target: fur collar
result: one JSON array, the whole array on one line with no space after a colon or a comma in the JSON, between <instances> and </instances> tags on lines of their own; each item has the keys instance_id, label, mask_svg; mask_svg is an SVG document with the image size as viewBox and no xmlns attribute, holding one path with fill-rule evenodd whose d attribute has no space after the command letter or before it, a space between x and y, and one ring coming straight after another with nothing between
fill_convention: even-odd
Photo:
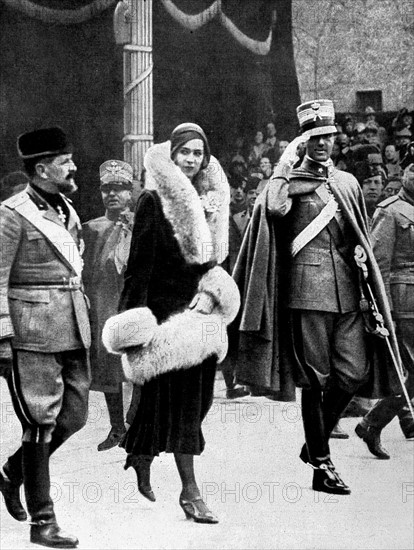
<instances>
[{"instance_id":1,"label":"fur collar","mask_svg":"<svg viewBox=\"0 0 414 550\"><path fill-rule=\"evenodd\" d=\"M145 188L149 190L155 190L160 197L164 214L167 220L171 223L175 237L182 253L187 262L193 264L201 264L212 261L221 264L228 254L228 236L230 192L227 179L218 161L212 156L206 169L200 171L195 185L186 177L170 158L170 141L152 146L146 153L144 164L147 171Z\"/></svg>"}]
</instances>

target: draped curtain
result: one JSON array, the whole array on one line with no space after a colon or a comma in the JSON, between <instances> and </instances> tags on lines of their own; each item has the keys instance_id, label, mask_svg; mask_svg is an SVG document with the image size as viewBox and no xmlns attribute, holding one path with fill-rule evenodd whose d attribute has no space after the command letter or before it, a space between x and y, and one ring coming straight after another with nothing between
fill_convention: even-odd
<instances>
[{"instance_id":1,"label":"draped curtain","mask_svg":"<svg viewBox=\"0 0 414 550\"><path fill-rule=\"evenodd\" d=\"M2 0L2 2L8 6L17 10L25 15L39 20L45 23L54 24L62 24L66 25L73 24L79 24L89 20L118 2L115 0L95 0L84 2L75 1L68 2L62 1L58 3L48 0L44 1L38 0Z\"/></svg>"},{"instance_id":2,"label":"draped curtain","mask_svg":"<svg viewBox=\"0 0 414 550\"><path fill-rule=\"evenodd\" d=\"M16 138L19 133L38 127L59 124L72 136L76 148L75 157L78 167L79 191L72 197L84 220L102 214L98 182L99 165L107 159L123 157L123 70L122 47L115 44L113 32L113 15L117 2L112 0L0 0L0 141L0 178L9 171L22 168L16 153ZM276 123L280 139L291 139L297 131L295 108L300 101L293 54L291 8L292 0L153 0L153 61L154 141L166 140L175 124L188 120L199 122L207 131L214 154L220 156L231 144L237 135L251 136L257 128L272 120Z\"/></svg>"}]
</instances>

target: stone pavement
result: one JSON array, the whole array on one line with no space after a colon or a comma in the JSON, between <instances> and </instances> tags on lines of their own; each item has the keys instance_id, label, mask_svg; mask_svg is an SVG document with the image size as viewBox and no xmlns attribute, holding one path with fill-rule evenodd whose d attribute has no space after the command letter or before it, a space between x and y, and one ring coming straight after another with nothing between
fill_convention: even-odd
<instances>
[{"instance_id":1,"label":"stone pavement","mask_svg":"<svg viewBox=\"0 0 414 550\"><path fill-rule=\"evenodd\" d=\"M204 424L204 433L207 443L205 453L196 459L197 476L207 503L220 519L219 525L202 525L187 521L178 503L180 484L172 456L164 454L153 462L152 483L158 502L150 503L137 492L134 470L123 471L125 452L119 448L97 453L96 446L109 432L108 417L102 393L91 392L89 420L85 428L70 439L51 459L52 489L57 516L61 527L79 537L81 549L312 549L347 550L412 549L414 544L413 525L414 488L413 477L413 442L405 441L396 419L383 431L383 441L393 458L387 462L375 459L354 432L357 418L344 418L341 423L351 435L350 440L333 440L331 446L334 463L352 490L351 496L332 496L311 491L312 470L300 462L298 455L303 439L299 404L272 402L263 397L248 397L235 401L226 400L223 380L218 372L214 404ZM6 384L0 380L1 415L0 458L2 463L17 446L21 431L19 424L14 416ZM0 497L0 550L41 548L28 542L29 526L15 521L9 516Z\"/></svg>"}]
</instances>

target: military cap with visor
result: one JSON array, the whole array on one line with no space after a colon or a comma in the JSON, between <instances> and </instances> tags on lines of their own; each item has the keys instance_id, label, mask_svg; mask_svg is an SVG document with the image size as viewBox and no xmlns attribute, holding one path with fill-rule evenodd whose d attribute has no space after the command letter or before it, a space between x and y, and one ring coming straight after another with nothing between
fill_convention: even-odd
<instances>
[{"instance_id":1,"label":"military cap with visor","mask_svg":"<svg viewBox=\"0 0 414 550\"><path fill-rule=\"evenodd\" d=\"M337 133L337 129L335 125L335 114L333 102L327 99L322 99L305 102L301 104L296 109L301 131L304 136L309 137Z\"/></svg>"},{"instance_id":2,"label":"military cap with visor","mask_svg":"<svg viewBox=\"0 0 414 550\"><path fill-rule=\"evenodd\" d=\"M131 165L124 161L112 159L102 163L99 169L101 187L111 184L119 186L128 189L132 189L133 171Z\"/></svg>"}]
</instances>

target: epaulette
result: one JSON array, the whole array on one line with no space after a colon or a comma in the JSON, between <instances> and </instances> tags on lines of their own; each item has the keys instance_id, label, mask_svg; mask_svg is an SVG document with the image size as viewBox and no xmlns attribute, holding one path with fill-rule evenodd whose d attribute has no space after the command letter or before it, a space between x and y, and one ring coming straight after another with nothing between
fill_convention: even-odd
<instances>
[{"instance_id":1,"label":"epaulette","mask_svg":"<svg viewBox=\"0 0 414 550\"><path fill-rule=\"evenodd\" d=\"M22 191L4 200L1 204L13 210L17 207L25 202L29 199L29 196L25 190Z\"/></svg>"},{"instance_id":2,"label":"epaulette","mask_svg":"<svg viewBox=\"0 0 414 550\"><path fill-rule=\"evenodd\" d=\"M390 197L389 197L386 199L377 204L377 207L381 207L382 208L387 206L397 201L400 197L398 195L394 195Z\"/></svg>"}]
</instances>

